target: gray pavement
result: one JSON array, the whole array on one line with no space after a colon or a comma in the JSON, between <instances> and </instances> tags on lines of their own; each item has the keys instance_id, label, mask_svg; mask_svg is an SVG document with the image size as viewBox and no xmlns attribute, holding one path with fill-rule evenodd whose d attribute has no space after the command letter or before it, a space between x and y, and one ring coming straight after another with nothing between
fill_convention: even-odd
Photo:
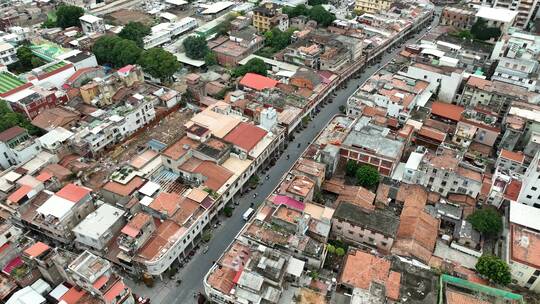
<instances>
[{"instance_id":1,"label":"gray pavement","mask_svg":"<svg viewBox=\"0 0 540 304\"><path fill-rule=\"evenodd\" d=\"M182 278L182 282L179 286L173 281L157 282L156 286L150 289L144 286L126 280L136 294L149 297L153 303L176 303L181 304L196 303L196 299L193 295L197 292L203 292L202 282L205 275L212 265L213 261L217 261L221 255L245 224L242 215L253 203L257 206L271 193L280 181L282 176L286 173L308 145L322 129L339 110L339 106L345 105L348 98L358 87L362 83L379 69L383 65L390 61L400 50L399 48L389 53L385 52L382 57L381 64L366 68L361 78L351 79L346 87L340 90L336 90L336 95L333 103L325 105L304 130L295 134L295 138L284 151L273 167L268 170L269 179L265 180L264 175L261 176L261 184L254 190L237 199L240 204L236 208L232 217L222 221L222 225L213 231L213 237L209 244L209 251L204 255L200 249L189 263L177 273L177 278ZM251 196L255 191L258 195L256 199ZM413 38L406 43L410 43L419 38ZM429 28L425 28L421 33L422 36ZM286 154L290 154L290 159L286 159ZM300 148L296 147L300 142Z\"/></svg>"}]
</instances>

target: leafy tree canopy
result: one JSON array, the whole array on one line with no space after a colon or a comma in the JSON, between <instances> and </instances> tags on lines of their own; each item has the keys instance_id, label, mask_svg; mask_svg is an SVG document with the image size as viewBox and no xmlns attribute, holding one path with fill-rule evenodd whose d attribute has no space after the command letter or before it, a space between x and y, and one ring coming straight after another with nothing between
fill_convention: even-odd
<instances>
[{"instance_id":1,"label":"leafy tree canopy","mask_svg":"<svg viewBox=\"0 0 540 304\"><path fill-rule=\"evenodd\" d=\"M237 67L233 72L233 77L238 77L243 76L248 73L255 73L260 75L267 76L267 70L265 62L261 59L257 58L251 58L245 65Z\"/></svg>"},{"instance_id":2,"label":"leafy tree canopy","mask_svg":"<svg viewBox=\"0 0 540 304\"><path fill-rule=\"evenodd\" d=\"M487 207L477 210L466 219L472 224L473 228L477 230L486 236L496 236L502 229L503 224L502 222L502 218L499 214L494 208Z\"/></svg>"},{"instance_id":3,"label":"leafy tree canopy","mask_svg":"<svg viewBox=\"0 0 540 304\"><path fill-rule=\"evenodd\" d=\"M208 48L206 39L202 36L189 36L183 41L183 45L187 56L192 59L200 60L204 59L209 50Z\"/></svg>"},{"instance_id":4,"label":"leafy tree canopy","mask_svg":"<svg viewBox=\"0 0 540 304\"><path fill-rule=\"evenodd\" d=\"M475 39L484 40L489 40L493 38L498 39L496 38L500 37L501 33L500 29L496 27L488 27L487 24L486 20L482 18L479 18L472 27L470 32Z\"/></svg>"},{"instance_id":5,"label":"leafy tree canopy","mask_svg":"<svg viewBox=\"0 0 540 304\"><path fill-rule=\"evenodd\" d=\"M376 185L379 181L379 173L375 167L368 165L361 165L358 169L356 173L356 175L357 183L362 186L368 188L370 188Z\"/></svg>"},{"instance_id":6,"label":"leafy tree canopy","mask_svg":"<svg viewBox=\"0 0 540 304\"><path fill-rule=\"evenodd\" d=\"M145 72L149 74L153 77L160 79L162 81L168 81L181 66L177 59L174 55L167 51L161 48L152 48L145 51L140 55L139 63Z\"/></svg>"},{"instance_id":7,"label":"leafy tree canopy","mask_svg":"<svg viewBox=\"0 0 540 304\"><path fill-rule=\"evenodd\" d=\"M329 3L328 2L327 0L308 0L308 5L313 6L325 4Z\"/></svg>"},{"instance_id":8,"label":"leafy tree canopy","mask_svg":"<svg viewBox=\"0 0 540 304\"><path fill-rule=\"evenodd\" d=\"M511 281L511 275L510 270L508 264L499 258L495 256L489 255L484 255L479 258L477 263L475 267L478 272L482 275L488 278L492 281L498 284L505 285L509 284Z\"/></svg>"},{"instance_id":9,"label":"leafy tree canopy","mask_svg":"<svg viewBox=\"0 0 540 304\"><path fill-rule=\"evenodd\" d=\"M121 38L131 40L136 43L138 47L143 47L143 38L151 33L151 28L139 22L129 22L120 32L118 35Z\"/></svg>"},{"instance_id":10,"label":"leafy tree canopy","mask_svg":"<svg viewBox=\"0 0 540 304\"><path fill-rule=\"evenodd\" d=\"M217 57L215 53L211 51L210 51L205 55L204 60L206 65L209 66L217 65L218 63Z\"/></svg>"},{"instance_id":11,"label":"leafy tree canopy","mask_svg":"<svg viewBox=\"0 0 540 304\"><path fill-rule=\"evenodd\" d=\"M0 132L1 132L15 126L19 126L23 128L27 129L30 135L39 135L42 133L40 129L30 123L30 121L22 114L12 111L7 104L6 101L0 100Z\"/></svg>"},{"instance_id":12,"label":"leafy tree canopy","mask_svg":"<svg viewBox=\"0 0 540 304\"><path fill-rule=\"evenodd\" d=\"M129 64L133 64L137 62L142 52L142 50L134 41L125 39L120 39L114 46L112 50L112 55L114 59L114 66L121 67Z\"/></svg>"},{"instance_id":13,"label":"leafy tree canopy","mask_svg":"<svg viewBox=\"0 0 540 304\"><path fill-rule=\"evenodd\" d=\"M80 26L79 18L84 15L84 11L81 7L69 5L62 5L57 9L56 14L57 19L56 22L57 26L64 28L64 29L69 27L76 26Z\"/></svg>"},{"instance_id":14,"label":"leafy tree canopy","mask_svg":"<svg viewBox=\"0 0 540 304\"><path fill-rule=\"evenodd\" d=\"M336 19L335 15L327 11L326 10L322 5L317 5L313 7L312 8L309 13L309 17L310 19L315 21L320 25L326 27L330 25Z\"/></svg>"}]
</instances>

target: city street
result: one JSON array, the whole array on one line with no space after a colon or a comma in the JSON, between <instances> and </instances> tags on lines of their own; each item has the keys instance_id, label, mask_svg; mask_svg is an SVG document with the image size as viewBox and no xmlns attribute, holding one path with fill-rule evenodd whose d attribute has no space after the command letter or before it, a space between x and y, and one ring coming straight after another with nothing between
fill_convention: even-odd
<instances>
[{"instance_id":1,"label":"city street","mask_svg":"<svg viewBox=\"0 0 540 304\"><path fill-rule=\"evenodd\" d=\"M257 188L238 199L239 204L236 208L232 217L222 221L222 225L213 230L213 236L209 244L209 250L205 255L200 249L189 263L179 271L176 277L182 280L181 284L177 285L174 279L163 282L157 282L153 288L146 288L139 283L133 286L133 282L126 280L136 294L149 297L153 303L197 303L193 293L203 292L202 281L213 262L217 260L245 224L242 214L250 207L251 202L257 206L269 195L280 181L282 177L290 168L302 152L334 115L338 113L340 105L345 105L348 98L357 88L363 82L374 73L383 65L390 61L400 50L399 48L390 53L385 52L380 64L367 68L360 78L350 80L347 87L336 91L337 95L334 98L334 102L324 106L318 114L302 132L296 133L294 141L290 143L276 162L275 166L270 168L267 172L269 179L264 179L265 175L260 175L261 183ZM428 26L421 31L420 35L426 34ZM418 39L418 35L406 43L410 43ZM252 195L255 191L258 195L255 201ZM285 158L288 153L291 159ZM300 148L296 147L300 143ZM436 24L436 18L433 24Z\"/></svg>"}]
</instances>

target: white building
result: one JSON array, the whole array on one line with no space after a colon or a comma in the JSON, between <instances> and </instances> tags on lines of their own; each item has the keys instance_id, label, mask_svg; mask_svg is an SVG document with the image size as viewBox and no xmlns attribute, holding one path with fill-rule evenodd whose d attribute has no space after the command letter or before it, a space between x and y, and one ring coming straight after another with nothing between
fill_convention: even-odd
<instances>
[{"instance_id":1,"label":"white building","mask_svg":"<svg viewBox=\"0 0 540 304\"><path fill-rule=\"evenodd\" d=\"M17 61L16 51L14 46L8 43L0 42L0 65L8 65Z\"/></svg>"},{"instance_id":2,"label":"white building","mask_svg":"<svg viewBox=\"0 0 540 304\"><path fill-rule=\"evenodd\" d=\"M88 35L91 34L100 33L104 33L105 31L105 25L103 19L99 17L87 14L86 14L79 18L83 32Z\"/></svg>"},{"instance_id":3,"label":"white building","mask_svg":"<svg viewBox=\"0 0 540 304\"><path fill-rule=\"evenodd\" d=\"M517 12L517 18L516 16L515 26L525 29L532 20L530 20L534 17L533 14L538 3L538 0L495 0L493 6L497 8L502 8Z\"/></svg>"},{"instance_id":4,"label":"white building","mask_svg":"<svg viewBox=\"0 0 540 304\"><path fill-rule=\"evenodd\" d=\"M94 250L102 251L108 244L112 238L123 226L125 222L123 216L125 211L108 204L104 204L91 213L72 230L76 239L77 245L83 248L96 249Z\"/></svg>"},{"instance_id":5,"label":"white building","mask_svg":"<svg viewBox=\"0 0 540 304\"><path fill-rule=\"evenodd\" d=\"M416 63L408 67L406 75L413 78L427 81L433 84L439 84L434 87L438 94L438 99L445 102L452 102L455 98L463 78L463 72L459 69L447 67L441 67L420 63Z\"/></svg>"},{"instance_id":6,"label":"white building","mask_svg":"<svg viewBox=\"0 0 540 304\"><path fill-rule=\"evenodd\" d=\"M191 17L186 17L176 22L172 22L161 23L157 25L152 27L151 34L143 38L144 48L147 49L158 46L171 41L172 39L181 35L194 28L198 26L197 20Z\"/></svg>"},{"instance_id":7,"label":"white building","mask_svg":"<svg viewBox=\"0 0 540 304\"><path fill-rule=\"evenodd\" d=\"M0 133L0 165L5 169L18 164L26 162L38 154L41 150L39 143L32 138L28 133L27 130L17 126L15 126Z\"/></svg>"},{"instance_id":8,"label":"white building","mask_svg":"<svg viewBox=\"0 0 540 304\"><path fill-rule=\"evenodd\" d=\"M529 165L522 179L522 185L520 193L518 198L518 202L531 206L538 208L540 208L540 166L539 168L540 151L536 153L534 158Z\"/></svg>"},{"instance_id":9,"label":"white building","mask_svg":"<svg viewBox=\"0 0 540 304\"><path fill-rule=\"evenodd\" d=\"M485 20L488 27L496 27L500 29L503 34L507 33L509 28L514 25L518 12L499 7L495 8L483 6L480 6L476 15L477 19L481 18Z\"/></svg>"},{"instance_id":10,"label":"white building","mask_svg":"<svg viewBox=\"0 0 540 304\"><path fill-rule=\"evenodd\" d=\"M509 219L510 225L507 242L507 261L510 267L512 276L512 281L516 284L536 292L540 292L540 281L538 278L540 275L540 256L538 255L540 243L540 221L537 220L540 218L540 209L532 207L516 202L511 202Z\"/></svg>"}]
</instances>

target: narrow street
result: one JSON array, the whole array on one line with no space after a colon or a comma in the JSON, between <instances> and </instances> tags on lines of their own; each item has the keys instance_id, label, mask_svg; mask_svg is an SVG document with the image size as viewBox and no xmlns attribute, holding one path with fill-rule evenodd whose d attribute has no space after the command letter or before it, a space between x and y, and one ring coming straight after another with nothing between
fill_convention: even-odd
<instances>
[{"instance_id":1,"label":"narrow street","mask_svg":"<svg viewBox=\"0 0 540 304\"><path fill-rule=\"evenodd\" d=\"M266 180L264 175L260 175L261 183L258 188L238 199L239 206L235 209L232 217L222 221L222 225L213 230L213 236L209 244L209 251L204 255L201 248L188 264L177 273L176 278L181 279L182 283L178 286L174 280L167 280L163 282L157 282L153 288L147 288L140 283L135 285L127 279L128 285L133 288L134 292L143 296L149 297L153 303L176 303L181 304L196 303L197 298L194 297L194 293L203 292L202 282L212 263L218 259L245 224L242 214L250 207L250 203L254 203L256 208L273 190L280 181L282 177L290 168L307 146L330 120L334 115L339 113L339 107L346 104L348 97L352 95L358 86L378 70L382 66L389 62L400 50L399 48L390 53L384 52L380 65L375 65L366 69L360 78L350 80L346 88L334 91L338 94L334 98L334 102L326 105L312 120L304 130L295 134L295 138L282 153L276 164L267 171L270 179ZM426 27L414 38L404 44L411 43L426 33L430 28ZM251 196L255 191L258 195L256 199ZM288 153L291 159L285 158ZM436 16L433 25L438 20Z\"/></svg>"}]
</instances>

